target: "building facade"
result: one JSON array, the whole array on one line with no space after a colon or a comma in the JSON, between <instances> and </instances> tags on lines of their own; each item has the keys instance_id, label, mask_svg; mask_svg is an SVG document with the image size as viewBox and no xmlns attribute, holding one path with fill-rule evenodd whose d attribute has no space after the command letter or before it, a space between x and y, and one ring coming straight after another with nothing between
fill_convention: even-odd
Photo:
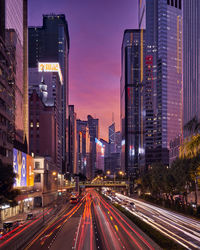
<instances>
[{"instance_id":1,"label":"building facade","mask_svg":"<svg viewBox=\"0 0 200 250\"><path fill-rule=\"evenodd\" d=\"M15 92L14 91L15 99L15 115L14 138L14 143L13 141L15 147L26 152L28 151L28 138L29 140L28 131L28 82L27 78L28 74L28 67L27 38L27 0L1 0L1 35L5 41L6 45L13 57L15 61L15 80L14 84Z\"/></svg>"},{"instance_id":2,"label":"building facade","mask_svg":"<svg viewBox=\"0 0 200 250\"><path fill-rule=\"evenodd\" d=\"M109 139L110 149L110 153L112 153L116 152L116 148L115 133L115 123L111 124L109 127L109 132L108 130L109 134Z\"/></svg>"},{"instance_id":3,"label":"building facade","mask_svg":"<svg viewBox=\"0 0 200 250\"><path fill-rule=\"evenodd\" d=\"M121 78L121 125L122 147L121 159L122 169L127 173L129 177L134 178L138 175L138 171L143 163L145 150L144 149L144 112L143 89L143 53L141 53L144 43L143 35L143 31L139 30L125 30L123 39L121 57L122 61Z\"/></svg>"},{"instance_id":4,"label":"building facade","mask_svg":"<svg viewBox=\"0 0 200 250\"><path fill-rule=\"evenodd\" d=\"M74 105L69 105L69 120L68 118L69 124L69 144L68 149L69 147L69 161L68 170L69 174L78 174L77 165L77 116L74 109Z\"/></svg>"},{"instance_id":5,"label":"building facade","mask_svg":"<svg viewBox=\"0 0 200 250\"><path fill-rule=\"evenodd\" d=\"M62 172L62 117L60 111L62 108L61 98L62 92L62 87L58 73L48 73L51 75L51 79L53 79L53 85L54 87L51 95L48 96L48 85L44 81L37 85L36 84L36 89L32 88L30 93L29 102L29 107L30 127L29 125L30 133L30 152L35 154L35 155L47 157L51 157L55 163L60 173Z\"/></svg>"},{"instance_id":6,"label":"building facade","mask_svg":"<svg viewBox=\"0 0 200 250\"><path fill-rule=\"evenodd\" d=\"M68 25L64 14L60 15L51 14L49 15L43 15L43 27L29 27L29 68L38 68L38 63L41 62L59 63L63 77L62 94L61 100L62 104L62 144L62 170L64 174L67 168L68 160L67 158L68 154L68 98L69 94L68 77L69 44L69 40Z\"/></svg>"},{"instance_id":7,"label":"building facade","mask_svg":"<svg viewBox=\"0 0 200 250\"><path fill-rule=\"evenodd\" d=\"M91 161L90 157L91 153L90 150L91 150L90 146L91 142L90 141L90 137L88 125L87 121L77 120L77 173L80 173L84 175L88 178L90 178L91 170Z\"/></svg>"},{"instance_id":8,"label":"building facade","mask_svg":"<svg viewBox=\"0 0 200 250\"><path fill-rule=\"evenodd\" d=\"M90 139L91 151L90 149L91 155L91 165L90 174L90 178L93 178L95 173L96 167L96 145L95 138L98 139L99 139L99 119L96 119L94 118L90 115L88 115L88 122L87 120L89 131Z\"/></svg>"},{"instance_id":9,"label":"building facade","mask_svg":"<svg viewBox=\"0 0 200 250\"><path fill-rule=\"evenodd\" d=\"M166 0L149 0L139 6L139 18L142 29L146 19L145 52L145 134L146 156L146 168L154 162L161 162L167 166L169 163L169 158L170 142L182 134L182 1Z\"/></svg>"},{"instance_id":10,"label":"building facade","mask_svg":"<svg viewBox=\"0 0 200 250\"><path fill-rule=\"evenodd\" d=\"M12 165L13 161L13 147L14 137L15 115L14 108L15 104L15 90L14 86L15 80L15 59L5 45L5 43L0 36L0 159L4 164L8 164Z\"/></svg>"},{"instance_id":11,"label":"building facade","mask_svg":"<svg viewBox=\"0 0 200 250\"><path fill-rule=\"evenodd\" d=\"M200 26L200 18L199 14L200 8L200 2L197 0L184 0L183 3L183 125L187 124L190 120L196 116L199 121L200 119L200 70L199 66L200 60L200 36L199 32ZM185 136L187 135L185 132Z\"/></svg>"}]
</instances>

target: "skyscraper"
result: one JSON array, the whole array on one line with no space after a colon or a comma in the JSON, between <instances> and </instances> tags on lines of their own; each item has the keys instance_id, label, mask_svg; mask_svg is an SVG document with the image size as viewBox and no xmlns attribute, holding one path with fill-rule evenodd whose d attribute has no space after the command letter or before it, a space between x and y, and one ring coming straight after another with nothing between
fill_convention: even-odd
<instances>
[{"instance_id":1,"label":"skyscraper","mask_svg":"<svg viewBox=\"0 0 200 250\"><path fill-rule=\"evenodd\" d=\"M121 126L122 146L122 150L121 159L122 169L125 170L128 175L133 178L136 177L139 170L142 166L144 159L144 135L143 137L144 129L144 117L143 86L143 65L144 57L142 49L144 45L144 41L143 37L144 31L142 30L125 30L123 39L121 57L122 62L121 75Z\"/></svg>"},{"instance_id":2,"label":"skyscraper","mask_svg":"<svg viewBox=\"0 0 200 250\"><path fill-rule=\"evenodd\" d=\"M77 173L81 173L90 178L91 167L90 162L90 138L88 125L87 121L77 120L77 161Z\"/></svg>"},{"instance_id":3,"label":"skyscraper","mask_svg":"<svg viewBox=\"0 0 200 250\"><path fill-rule=\"evenodd\" d=\"M199 68L200 60L200 32L199 34L200 26L200 15L199 17L200 9L200 0L184 0L183 3L183 126L195 116L200 120L200 66Z\"/></svg>"},{"instance_id":4,"label":"skyscraper","mask_svg":"<svg viewBox=\"0 0 200 250\"><path fill-rule=\"evenodd\" d=\"M62 117L60 111L62 109L61 96L62 83L58 73L54 72L48 72L44 73L42 72L39 74L45 74L41 82L34 85L30 90L29 105L29 109L30 127L29 125L30 133L30 152L38 156L51 157L53 161L56 165L60 173L62 169L62 143L61 145L62 137ZM46 84L45 79L50 81ZM49 92L48 88L52 88ZM46 76L49 75L49 77Z\"/></svg>"},{"instance_id":5,"label":"skyscraper","mask_svg":"<svg viewBox=\"0 0 200 250\"><path fill-rule=\"evenodd\" d=\"M99 139L99 119L96 119L94 118L90 115L88 115L88 123L89 131L91 146L91 165L90 178L94 177L94 175L96 168L96 145L95 138L98 139Z\"/></svg>"},{"instance_id":6,"label":"skyscraper","mask_svg":"<svg viewBox=\"0 0 200 250\"><path fill-rule=\"evenodd\" d=\"M109 141L110 153L112 153L116 152L116 148L115 137L115 123L112 123L109 127Z\"/></svg>"},{"instance_id":7,"label":"skyscraper","mask_svg":"<svg viewBox=\"0 0 200 250\"><path fill-rule=\"evenodd\" d=\"M14 57L16 62L15 71L15 122L14 145L15 147L21 150L26 151L28 150L28 141L29 137L28 134L29 130L28 110L28 78L27 80L28 72L28 65L27 42L27 0L2 0L1 4L4 9L3 11L2 9L5 28L4 37L7 45Z\"/></svg>"},{"instance_id":8,"label":"skyscraper","mask_svg":"<svg viewBox=\"0 0 200 250\"><path fill-rule=\"evenodd\" d=\"M76 174L78 173L77 166L77 116L74 109L74 105L69 105L69 120L68 118L69 124L69 147L68 145L69 151L69 161L68 170L69 174Z\"/></svg>"},{"instance_id":9,"label":"skyscraper","mask_svg":"<svg viewBox=\"0 0 200 250\"><path fill-rule=\"evenodd\" d=\"M68 71L69 49L69 40L68 25L64 14L59 15L52 14L48 15L43 15L43 27L29 27L29 68L37 68L39 62L44 62L59 63L63 77L62 94L62 99L61 97L62 105L62 157L63 173L66 172L66 168L68 160L67 158L68 146L68 121L67 123L68 115L68 98L69 94L68 79Z\"/></svg>"},{"instance_id":10,"label":"skyscraper","mask_svg":"<svg viewBox=\"0 0 200 250\"><path fill-rule=\"evenodd\" d=\"M143 23L146 18L146 30L145 69L145 111L146 115L145 120L145 133L146 155L146 166L150 165L153 162L158 161L168 165L169 163L169 152L170 142L180 135L182 130L182 4L181 0L149 0L143 5L139 5L139 17L140 23ZM143 11L141 10L142 6L145 6ZM146 16L142 14L146 12Z\"/></svg>"},{"instance_id":11,"label":"skyscraper","mask_svg":"<svg viewBox=\"0 0 200 250\"><path fill-rule=\"evenodd\" d=\"M1 65L0 70L0 159L4 164L8 164L12 165L13 159L13 150L14 128L14 105L15 103L14 94L15 87L14 89L15 76L14 72L15 64L15 59L10 52L6 47L4 41L0 36L0 61ZM0 18L1 20L1 15Z\"/></svg>"}]
</instances>

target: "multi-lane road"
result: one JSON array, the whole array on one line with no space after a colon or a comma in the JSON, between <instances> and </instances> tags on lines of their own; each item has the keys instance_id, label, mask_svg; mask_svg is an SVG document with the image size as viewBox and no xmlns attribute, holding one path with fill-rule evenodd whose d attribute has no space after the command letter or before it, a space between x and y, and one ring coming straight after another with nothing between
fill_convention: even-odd
<instances>
[{"instance_id":1,"label":"multi-lane road","mask_svg":"<svg viewBox=\"0 0 200 250\"><path fill-rule=\"evenodd\" d=\"M182 215L165 209L160 208L137 199L133 199L128 197L121 194L116 194L119 203L121 202L122 206L124 206L127 210L147 223L164 234L168 237L176 241L184 247L190 249L200 249L200 221ZM136 207L135 209L130 209L130 208L126 202L134 202Z\"/></svg>"},{"instance_id":2,"label":"multi-lane road","mask_svg":"<svg viewBox=\"0 0 200 250\"><path fill-rule=\"evenodd\" d=\"M62 250L71 249L87 250L98 249L112 250L129 249L160 249L157 245L130 221L110 204L106 201L94 190L89 190L83 198L77 204L68 206L64 212L59 216L58 216L52 221L31 240L25 249L35 250L42 249Z\"/></svg>"},{"instance_id":3,"label":"multi-lane road","mask_svg":"<svg viewBox=\"0 0 200 250\"><path fill-rule=\"evenodd\" d=\"M25 249L35 250L42 249L63 250L69 249L88 250L92 249L96 250L101 249L105 250L132 249L160 249L158 245L156 244L138 228L125 216L114 207L93 189L89 189L83 197L79 200L77 204L67 204L57 214L51 215L52 209L47 209L43 212L46 217L41 213L31 221L25 222L23 226L18 228L13 232L0 240L0 248L8 249ZM200 248L200 222L173 212L157 207L139 200L130 198L120 194L115 194L114 198L110 194L110 198L114 200L126 208L130 212L139 217L155 228L176 241L186 248L191 249L196 249ZM49 218L48 223L40 225L30 240L29 238L23 247L17 248L18 244L25 234L31 233L31 230L45 218L46 220ZM130 206L131 201L135 203L135 208Z\"/></svg>"}]
</instances>

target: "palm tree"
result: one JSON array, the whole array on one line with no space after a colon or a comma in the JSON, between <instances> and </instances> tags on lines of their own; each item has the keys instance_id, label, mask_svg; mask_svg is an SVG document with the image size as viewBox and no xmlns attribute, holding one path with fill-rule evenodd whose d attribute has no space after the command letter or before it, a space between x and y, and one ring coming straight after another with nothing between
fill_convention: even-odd
<instances>
[{"instance_id":1,"label":"palm tree","mask_svg":"<svg viewBox=\"0 0 200 250\"><path fill-rule=\"evenodd\" d=\"M197 178L199 174L200 170L199 164L200 165L198 157L200 153L200 133L199 135L200 127L200 123L195 115L184 127L184 129L188 131L191 136L187 138L183 144L180 148L180 154L181 158L191 159L191 164L193 165L189 168L191 168L191 176L195 183L195 202L197 202L197 189L198 191L197 182Z\"/></svg>"},{"instance_id":2,"label":"palm tree","mask_svg":"<svg viewBox=\"0 0 200 250\"><path fill-rule=\"evenodd\" d=\"M184 127L184 130L186 130L189 132L190 136L187 138L185 140L181 146L180 149L180 157L183 158L185 157L190 158L197 156L197 155L200 151L200 133L199 135L200 127L200 123L195 115Z\"/></svg>"},{"instance_id":3,"label":"palm tree","mask_svg":"<svg viewBox=\"0 0 200 250\"><path fill-rule=\"evenodd\" d=\"M200 128L200 122L198 120L196 115L189 121L187 121L189 122L185 124L184 129L193 134L197 134L199 132Z\"/></svg>"}]
</instances>

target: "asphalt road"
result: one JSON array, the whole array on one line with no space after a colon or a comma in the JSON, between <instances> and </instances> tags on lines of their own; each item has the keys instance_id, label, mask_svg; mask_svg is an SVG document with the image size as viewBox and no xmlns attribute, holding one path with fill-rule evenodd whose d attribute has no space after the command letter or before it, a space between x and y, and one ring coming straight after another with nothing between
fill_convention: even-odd
<instances>
[{"instance_id":1,"label":"asphalt road","mask_svg":"<svg viewBox=\"0 0 200 250\"><path fill-rule=\"evenodd\" d=\"M137 249L160 249L157 245L139 229L128 219L110 204L106 201L94 190L89 189L86 195L77 205L72 205L52 222L35 237L26 248L31 250L42 249L62 250L67 249L90 250L96 250L100 249L104 250Z\"/></svg>"},{"instance_id":2,"label":"asphalt road","mask_svg":"<svg viewBox=\"0 0 200 250\"><path fill-rule=\"evenodd\" d=\"M121 204L132 213L140 218L164 234L169 237L176 241L184 247L188 249L200 249L200 221L180 214L175 212L170 211L166 209L160 208L158 207L137 199L133 199L128 197L121 194L115 194L121 200ZM136 206L136 209L131 209L127 202L134 202ZM123 204L126 203L128 204Z\"/></svg>"}]
</instances>

